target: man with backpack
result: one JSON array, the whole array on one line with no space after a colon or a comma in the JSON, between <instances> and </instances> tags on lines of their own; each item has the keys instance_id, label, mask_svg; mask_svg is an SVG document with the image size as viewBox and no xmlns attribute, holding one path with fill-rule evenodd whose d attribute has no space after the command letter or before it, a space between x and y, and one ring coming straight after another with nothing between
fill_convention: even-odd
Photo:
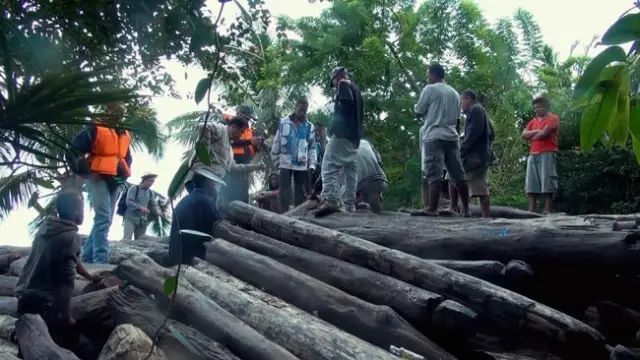
<instances>
[{"instance_id":1,"label":"man with backpack","mask_svg":"<svg viewBox=\"0 0 640 360\"><path fill-rule=\"evenodd\" d=\"M131 186L121 198L118 204L118 214L124 217L124 233L123 240L139 239L144 237L149 222L148 217L151 213L158 215L158 205L152 190L150 189L158 175L154 174L146 174L141 179L141 183L138 185Z\"/></svg>"}]
</instances>

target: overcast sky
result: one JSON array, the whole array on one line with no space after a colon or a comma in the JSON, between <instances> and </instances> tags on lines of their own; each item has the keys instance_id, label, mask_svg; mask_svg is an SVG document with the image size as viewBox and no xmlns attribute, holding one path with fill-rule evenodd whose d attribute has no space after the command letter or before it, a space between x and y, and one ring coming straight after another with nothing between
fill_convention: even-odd
<instances>
[{"instance_id":1,"label":"overcast sky","mask_svg":"<svg viewBox=\"0 0 640 360\"><path fill-rule=\"evenodd\" d=\"M489 22L494 23L498 18L511 16L517 8L523 8L531 12L540 26L545 42L551 45L560 55L561 60L568 56L572 43L577 40L587 45L595 35L601 35L619 16L623 12L633 5L631 0L588 1L580 0L476 0ZM195 67L187 68L177 63L166 63L176 82L176 89L184 98L179 100L168 97L154 98L154 107L158 113L159 120L164 123L176 116L197 109L193 100L186 97L192 94L198 80L205 76L205 72ZM173 144L169 144L164 158L157 162L145 153L134 154L131 181L136 182L139 177L148 172L161 174L154 188L164 194L179 164L183 149ZM0 226L0 244L7 244L29 246L32 240L27 229L27 223L38 214L34 210L25 208L15 211ZM323 9L329 6L327 2L310 4L305 0L266 0L267 6L274 15L287 15L291 17L310 16L318 15ZM109 239L119 239L122 235L121 217L115 216ZM232 3L228 3L224 15L228 23L238 14ZM88 234L91 227L93 214L88 210L81 232ZM216 0L209 0L208 4L216 12L220 3ZM591 55L597 53L598 49L592 50ZM578 47L578 52L583 52L582 47ZM320 105L312 102L311 107ZM185 71L188 76L184 77Z\"/></svg>"}]
</instances>

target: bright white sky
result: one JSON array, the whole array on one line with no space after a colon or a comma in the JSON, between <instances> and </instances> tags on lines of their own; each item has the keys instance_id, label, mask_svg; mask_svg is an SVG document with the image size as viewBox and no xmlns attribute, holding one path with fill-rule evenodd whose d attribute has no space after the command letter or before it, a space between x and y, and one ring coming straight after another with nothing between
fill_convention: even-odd
<instances>
[{"instance_id":1,"label":"bright white sky","mask_svg":"<svg viewBox=\"0 0 640 360\"><path fill-rule=\"evenodd\" d=\"M572 43L577 40L583 44L588 44L594 35L600 35L617 19L620 14L632 6L632 0L610 0L606 2L577 0L476 0L488 20L493 23L499 18L511 16L517 8L524 8L533 14L541 29L544 41L552 46L560 55L561 60L568 56ZM167 62L166 66L176 81L176 89L184 98L179 100L168 97L154 98L154 105L160 121L164 123L178 115L197 109L192 97L197 81L206 74L202 69L195 67L186 68L180 64ZM153 188L164 194L173 176L178 167L183 150L179 145L169 143L163 160L156 161L145 153L135 153L131 180L135 181L146 172L161 174ZM36 210L23 208L15 211L0 226L0 244L29 246L32 240L27 228L27 223L37 215ZM310 4L305 0L266 0L267 6L274 15L287 15L293 18L318 15L323 9L329 6L327 2ZM118 240L122 235L121 218L116 214L109 238ZM87 207L87 212L81 232L86 234L90 232L93 214ZM228 3L224 16L228 22L238 14L232 3ZM219 5L218 1L208 0L209 7L216 13ZM311 108L321 106L322 101L311 102ZM575 52L582 53L584 49L580 45ZM599 50L592 50L591 55L595 54ZM184 76L185 71L188 75L186 80Z\"/></svg>"}]
</instances>

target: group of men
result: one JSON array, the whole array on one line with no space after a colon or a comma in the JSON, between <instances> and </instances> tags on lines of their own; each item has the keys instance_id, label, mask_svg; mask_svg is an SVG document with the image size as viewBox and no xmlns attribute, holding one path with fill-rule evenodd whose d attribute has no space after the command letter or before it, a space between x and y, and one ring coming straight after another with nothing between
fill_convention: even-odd
<instances>
[{"instance_id":1,"label":"group of men","mask_svg":"<svg viewBox=\"0 0 640 360\"><path fill-rule=\"evenodd\" d=\"M90 126L78 134L73 143L80 156L74 162L74 171L83 177L95 215L90 235L82 245L78 233L78 226L83 223L84 201L81 191L64 190L56 199L57 216L48 217L35 237L32 249L16 288L19 313L38 313L44 318L55 342L72 350L79 340L68 335L75 322L68 311L76 272L94 282L101 278L86 271L81 263L108 263L109 255L107 236L122 189L131 172L130 133L119 126L123 115L122 104L108 104L103 123ZM308 104L306 100L298 100L293 113L280 120L271 148L271 155L278 172L270 175L268 190L258 193L256 201L277 200L273 210L286 212L292 203L297 206L307 198L320 197L321 203L314 214L321 216L340 211L354 212L357 205L368 206L375 212L381 212L382 194L388 186L379 155L371 143L363 138L363 101L360 91L343 66L331 71L331 85L335 90L335 106L328 139L322 126L311 124L307 117ZM445 70L440 64L433 64L428 70L429 84L422 90L414 112L425 121L419 133L422 162L422 196L426 215L439 216L439 199L445 184L444 169L451 183L449 211L469 216L469 197L479 197L483 217L491 216L487 172L494 158L491 149L493 131L486 111L479 103L475 92L468 90L460 95L445 82ZM210 236L213 224L220 219L226 201L234 200L248 201L248 173L266 168L250 161L263 142L252 134L248 125L253 115L248 107L241 107L223 123L211 122L196 129L209 154L212 164L203 164L195 152L185 181L186 195L175 208L171 225L169 263L190 263L193 257L205 257L205 242ZM537 197L544 196L544 212L550 212L557 183L555 160L559 119L549 109L549 101L541 96L533 101L536 117L529 122L522 135L531 145L527 166L526 188L531 210L535 210ZM150 189L158 175L146 174L138 185L129 188L123 198L125 239L144 236L150 214L158 211L154 194ZM466 118L462 140L458 131L461 109Z\"/></svg>"}]
</instances>

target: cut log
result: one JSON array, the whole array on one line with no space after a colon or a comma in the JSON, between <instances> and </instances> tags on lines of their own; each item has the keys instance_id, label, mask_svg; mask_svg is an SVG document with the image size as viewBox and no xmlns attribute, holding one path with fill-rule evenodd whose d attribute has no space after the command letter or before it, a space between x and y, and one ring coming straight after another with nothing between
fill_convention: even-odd
<instances>
[{"instance_id":1,"label":"cut log","mask_svg":"<svg viewBox=\"0 0 640 360\"><path fill-rule=\"evenodd\" d=\"M39 315L29 314L25 314L20 317L16 323L16 335L24 360L38 360L42 359L53 360L80 360L71 351L62 348L55 344L50 336L46 325L44 321Z\"/></svg>"},{"instance_id":2,"label":"cut log","mask_svg":"<svg viewBox=\"0 0 640 360\"><path fill-rule=\"evenodd\" d=\"M478 316L475 312L456 302L451 300L446 300L435 308L431 326L436 334L443 334L451 336L458 339L462 338L463 339L471 337L477 330L477 320Z\"/></svg>"},{"instance_id":3,"label":"cut log","mask_svg":"<svg viewBox=\"0 0 640 360\"><path fill-rule=\"evenodd\" d=\"M217 304L192 287L188 282L181 281L176 292L174 307L177 313L173 315L178 317L180 321L195 328L225 346L235 354L245 360L277 360L298 359L280 346L270 341L261 334L222 308ZM157 296L165 298L164 289L165 280L175 275L171 270L159 266L146 255L137 255L122 262L116 270L116 274L122 279L140 288Z\"/></svg>"},{"instance_id":4,"label":"cut log","mask_svg":"<svg viewBox=\"0 0 640 360\"><path fill-rule=\"evenodd\" d=\"M9 275L13 276L18 277L22 274L23 267L24 267L28 258L29 257L23 257L21 258L16 260L12 262L10 266Z\"/></svg>"},{"instance_id":5,"label":"cut log","mask_svg":"<svg viewBox=\"0 0 640 360\"><path fill-rule=\"evenodd\" d=\"M640 327L640 312L626 308L610 301L601 301L596 304L588 308L585 312L586 322L603 333L607 338L607 340L613 343L631 344L636 342L635 334Z\"/></svg>"},{"instance_id":6,"label":"cut log","mask_svg":"<svg viewBox=\"0 0 640 360\"><path fill-rule=\"evenodd\" d=\"M11 334L15 329L15 323L17 320L16 318L8 315L0 315L0 339L9 340L10 340L10 336Z\"/></svg>"},{"instance_id":7,"label":"cut log","mask_svg":"<svg viewBox=\"0 0 640 360\"><path fill-rule=\"evenodd\" d=\"M431 260L432 262L450 269L464 273L485 280L495 283L500 284L504 282L504 272L505 265L500 262L496 261L481 260L475 261L451 260Z\"/></svg>"},{"instance_id":8,"label":"cut log","mask_svg":"<svg viewBox=\"0 0 640 360\"><path fill-rule=\"evenodd\" d=\"M141 330L130 324L124 324L116 327L109 338L98 357L98 360L167 360L163 352L156 348L152 348L152 340Z\"/></svg>"},{"instance_id":9,"label":"cut log","mask_svg":"<svg viewBox=\"0 0 640 360\"><path fill-rule=\"evenodd\" d=\"M221 239L216 239L212 242L205 244L207 251L206 260L242 280L246 281L275 296L332 324L375 345L387 349L391 345L400 346L429 358L448 359L452 357L420 333L388 307L369 303L267 257L253 252Z\"/></svg>"},{"instance_id":10,"label":"cut log","mask_svg":"<svg viewBox=\"0 0 640 360\"><path fill-rule=\"evenodd\" d=\"M309 214L300 218L304 221L349 234L391 248L424 258L454 260L494 260L506 263L513 259L521 260L532 266L537 276L545 273L552 277L567 273L575 276L588 277L593 274L639 273L640 253L640 232L611 232L611 222L599 227L575 217L552 217L541 219L513 220L500 219L489 222L479 219L417 217L399 213L385 213L381 215L356 213L347 215L333 214L323 218L315 218Z\"/></svg>"},{"instance_id":11,"label":"cut log","mask_svg":"<svg viewBox=\"0 0 640 360\"><path fill-rule=\"evenodd\" d=\"M0 296L14 296L14 288L18 281L18 278L13 276L0 275Z\"/></svg>"},{"instance_id":12,"label":"cut log","mask_svg":"<svg viewBox=\"0 0 640 360\"><path fill-rule=\"evenodd\" d=\"M610 356L610 360L640 360L640 352L636 349L631 349L621 345L616 345L611 351Z\"/></svg>"},{"instance_id":13,"label":"cut log","mask_svg":"<svg viewBox=\"0 0 640 360\"><path fill-rule=\"evenodd\" d=\"M158 332L165 319L165 315L161 310L157 302L141 290L132 286L110 293L109 304L109 310L117 325L128 323L139 328L151 337L157 337L157 345L164 353L168 359L211 360L239 360L228 349L196 330L169 318L164 328Z\"/></svg>"},{"instance_id":14,"label":"cut log","mask_svg":"<svg viewBox=\"0 0 640 360\"><path fill-rule=\"evenodd\" d=\"M603 336L594 329L576 319L523 296L478 279L429 262L411 255L377 245L359 238L269 212L238 202L231 202L227 208L227 213L235 221L250 227L260 232L297 246L303 247L382 272L454 299L496 322L512 332L520 331L529 336L539 336L544 338L560 351L574 351L583 352L594 359L604 358L606 354Z\"/></svg>"},{"instance_id":15,"label":"cut log","mask_svg":"<svg viewBox=\"0 0 640 360\"><path fill-rule=\"evenodd\" d=\"M18 349L17 345L14 344L4 339L0 339L0 360L17 360Z\"/></svg>"},{"instance_id":16,"label":"cut log","mask_svg":"<svg viewBox=\"0 0 640 360\"><path fill-rule=\"evenodd\" d=\"M185 278L208 296L250 325L263 333L273 341L278 343L302 359L394 359L392 355L330 325L294 307L241 282L213 267L209 266L206 271L217 275L211 276L197 270L189 269L185 270ZM287 281L285 278L277 281ZM204 264L200 263L200 269ZM350 310L344 309L345 313ZM217 279L226 279L222 281Z\"/></svg>"},{"instance_id":17,"label":"cut log","mask_svg":"<svg viewBox=\"0 0 640 360\"><path fill-rule=\"evenodd\" d=\"M17 308L17 298L13 297L0 296L0 315L8 315L14 317L18 317Z\"/></svg>"},{"instance_id":18,"label":"cut log","mask_svg":"<svg viewBox=\"0 0 640 360\"><path fill-rule=\"evenodd\" d=\"M117 286L81 295L75 296L71 299L70 308L70 314L75 320L90 319L99 319L109 317L105 315L107 303L110 295L118 290Z\"/></svg>"},{"instance_id":19,"label":"cut log","mask_svg":"<svg viewBox=\"0 0 640 360\"><path fill-rule=\"evenodd\" d=\"M425 330L428 326L434 308L444 300L442 296L425 290L372 270L312 251L290 245L267 236L237 227L225 221L221 221L214 228L214 235L250 250L267 256L326 283L373 304L389 306L420 330Z\"/></svg>"},{"instance_id":20,"label":"cut log","mask_svg":"<svg viewBox=\"0 0 640 360\"><path fill-rule=\"evenodd\" d=\"M0 273L4 273L8 272L11 264L22 257L20 254L14 253L7 253L9 254L4 254L0 255Z\"/></svg>"}]
</instances>

